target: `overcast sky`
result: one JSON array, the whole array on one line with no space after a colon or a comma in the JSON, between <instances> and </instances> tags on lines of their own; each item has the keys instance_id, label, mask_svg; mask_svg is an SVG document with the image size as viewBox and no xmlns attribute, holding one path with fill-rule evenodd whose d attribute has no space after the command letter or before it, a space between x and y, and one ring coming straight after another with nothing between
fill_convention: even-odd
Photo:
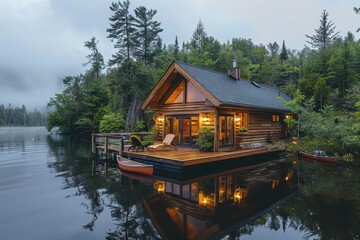
<instances>
[{"instance_id":1,"label":"overcast sky","mask_svg":"<svg viewBox=\"0 0 360 240\"><path fill-rule=\"evenodd\" d=\"M15 107L24 104L28 110L43 109L51 97L63 90L62 79L66 76L78 75L87 69L81 65L86 61L85 57L88 53L84 46L84 42L95 36L99 41L99 49L104 55L106 62L114 51L113 45L107 37L106 29L110 26L108 18L112 15L109 7L112 1L108 0L0 0L0 103L6 106L10 103ZM355 0L230 0L132 0L131 9L142 5L149 9L157 9L158 13L155 18L164 30L160 35L166 44L174 44L176 34L180 44L189 40L199 20L203 22L208 35L213 37L221 42L225 42L235 37L252 39L253 43L266 45L270 42L276 41L280 45L284 39L288 48L301 50L305 43L305 34L312 35L319 24L321 13L324 8L328 11L330 20L334 22L336 29L344 37L348 31L353 32L358 40L360 34L354 32L360 25L360 15L356 15L353 10L354 6L360 7L360 0Z\"/></svg>"}]
</instances>

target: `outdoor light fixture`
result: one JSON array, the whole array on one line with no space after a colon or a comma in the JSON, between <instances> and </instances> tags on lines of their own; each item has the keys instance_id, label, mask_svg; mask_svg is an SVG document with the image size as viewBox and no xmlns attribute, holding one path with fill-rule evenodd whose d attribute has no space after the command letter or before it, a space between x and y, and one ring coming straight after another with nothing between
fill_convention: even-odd
<instances>
[{"instance_id":1,"label":"outdoor light fixture","mask_svg":"<svg viewBox=\"0 0 360 240\"><path fill-rule=\"evenodd\" d=\"M202 121L207 122L209 121L208 115L206 113L205 115L202 119Z\"/></svg>"}]
</instances>

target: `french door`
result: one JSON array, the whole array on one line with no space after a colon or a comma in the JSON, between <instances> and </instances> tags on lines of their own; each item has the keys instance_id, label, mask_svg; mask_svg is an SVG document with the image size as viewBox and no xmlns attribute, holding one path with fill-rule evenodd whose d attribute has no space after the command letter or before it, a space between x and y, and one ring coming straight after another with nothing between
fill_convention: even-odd
<instances>
[{"instance_id":1,"label":"french door","mask_svg":"<svg viewBox=\"0 0 360 240\"><path fill-rule=\"evenodd\" d=\"M199 116L197 115L179 115L177 116L167 116L166 119L165 134L170 134L170 133L175 135L174 142L175 144L190 145L195 145L196 138L197 134L197 131L199 127Z\"/></svg>"},{"instance_id":2,"label":"french door","mask_svg":"<svg viewBox=\"0 0 360 240\"><path fill-rule=\"evenodd\" d=\"M234 145L234 116L232 115L219 115L219 146L220 148L229 147L233 147Z\"/></svg>"}]
</instances>

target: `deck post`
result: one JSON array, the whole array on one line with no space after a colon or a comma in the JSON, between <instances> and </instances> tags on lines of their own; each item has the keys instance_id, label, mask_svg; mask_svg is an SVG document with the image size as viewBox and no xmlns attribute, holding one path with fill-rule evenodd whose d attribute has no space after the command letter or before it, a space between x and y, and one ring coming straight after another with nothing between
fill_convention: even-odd
<instances>
[{"instance_id":1,"label":"deck post","mask_svg":"<svg viewBox=\"0 0 360 240\"><path fill-rule=\"evenodd\" d=\"M120 137L119 142L119 156L122 156L122 153L124 149L124 141L123 137Z\"/></svg>"},{"instance_id":2,"label":"deck post","mask_svg":"<svg viewBox=\"0 0 360 240\"><path fill-rule=\"evenodd\" d=\"M106 154L107 157L108 147L108 138L109 137L105 136L104 150L104 151Z\"/></svg>"},{"instance_id":3,"label":"deck post","mask_svg":"<svg viewBox=\"0 0 360 240\"><path fill-rule=\"evenodd\" d=\"M214 152L218 152L219 150L219 138L218 134L219 130L218 132L219 127L218 118L218 111L216 110L214 114L214 132L215 136L214 137L214 148L213 146Z\"/></svg>"}]
</instances>

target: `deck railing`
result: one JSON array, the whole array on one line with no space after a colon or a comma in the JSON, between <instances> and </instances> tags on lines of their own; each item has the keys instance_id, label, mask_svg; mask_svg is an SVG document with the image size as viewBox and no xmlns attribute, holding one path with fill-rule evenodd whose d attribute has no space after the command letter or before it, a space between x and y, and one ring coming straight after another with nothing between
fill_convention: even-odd
<instances>
[{"instance_id":1,"label":"deck railing","mask_svg":"<svg viewBox=\"0 0 360 240\"><path fill-rule=\"evenodd\" d=\"M94 153L98 152L109 153L115 153L121 155L124 149L124 146L129 138L130 135L137 135L143 141L144 137L153 134L150 132L133 132L131 133L112 133L96 134L92 134L92 152Z\"/></svg>"}]
</instances>

